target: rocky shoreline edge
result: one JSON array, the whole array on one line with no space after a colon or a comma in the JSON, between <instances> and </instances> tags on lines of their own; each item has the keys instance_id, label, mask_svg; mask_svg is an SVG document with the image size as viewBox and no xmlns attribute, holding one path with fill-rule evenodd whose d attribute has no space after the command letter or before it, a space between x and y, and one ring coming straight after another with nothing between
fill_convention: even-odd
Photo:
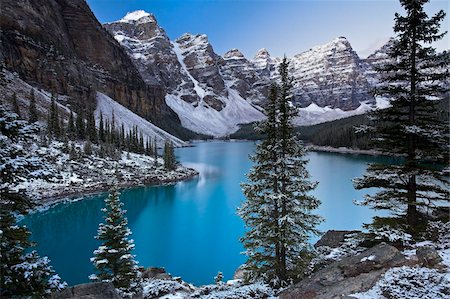
<instances>
[{"instance_id":1,"label":"rocky shoreline edge","mask_svg":"<svg viewBox=\"0 0 450 299\"><path fill-rule=\"evenodd\" d=\"M282 290L275 290L262 283L245 284L243 280L243 270L239 268L236 272L232 280L197 287L184 281L179 277L173 277L162 268L152 268L142 269L143 287L142 293L134 295L132 299L157 298L241 298L245 299L258 298L279 298L283 299L298 298L318 299L341 298L358 298L362 299L383 298L419 298L431 293L439 297L448 291L445 286L450 272L450 245L449 241L450 233L446 232L441 236L439 241L426 241L409 245L401 248L382 242L369 247L360 247L353 241L362 233L358 231L345 231L331 230L326 232L314 246L320 254L320 259L316 261L315 269L303 280ZM107 282L96 282L71 286L51 296L52 299L90 298L91 299L122 298L112 284ZM409 285L417 285L414 289L404 289Z\"/></svg>"},{"instance_id":2,"label":"rocky shoreline edge","mask_svg":"<svg viewBox=\"0 0 450 299\"><path fill-rule=\"evenodd\" d=\"M64 186L56 187L52 186L52 191L47 197L44 190L39 197L39 200L35 200L37 205L29 212L31 213L46 210L58 204L77 201L95 196L109 191L113 184L106 181L91 185L84 185ZM116 186L119 190L133 188L159 186L172 185L182 181L186 181L194 178L198 176L199 172L194 169L182 166L180 166L175 170L167 172L168 176L159 176L154 173L143 175L140 180L123 180L117 182Z\"/></svg>"}]
</instances>

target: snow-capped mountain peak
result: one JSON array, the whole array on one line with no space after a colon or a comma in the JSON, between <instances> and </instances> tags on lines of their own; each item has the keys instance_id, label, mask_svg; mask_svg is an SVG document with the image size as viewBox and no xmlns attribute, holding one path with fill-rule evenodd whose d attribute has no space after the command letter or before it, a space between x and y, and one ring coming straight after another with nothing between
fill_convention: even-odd
<instances>
[{"instance_id":1,"label":"snow-capped mountain peak","mask_svg":"<svg viewBox=\"0 0 450 299\"><path fill-rule=\"evenodd\" d=\"M155 17L151 14L142 10L135 10L137 11L129 12L121 19L117 22L127 23L131 23L139 21L139 23L149 22L153 22L156 23L156 21Z\"/></svg>"},{"instance_id":2,"label":"snow-capped mountain peak","mask_svg":"<svg viewBox=\"0 0 450 299\"><path fill-rule=\"evenodd\" d=\"M244 55L237 49L235 48L226 52L223 57L225 59L245 59Z\"/></svg>"},{"instance_id":3,"label":"snow-capped mountain peak","mask_svg":"<svg viewBox=\"0 0 450 299\"><path fill-rule=\"evenodd\" d=\"M266 48L263 48L259 50L258 51L255 56L254 59L254 60L261 59L267 59L271 56L270 55L268 51Z\"/></svg>"}]
</instances>

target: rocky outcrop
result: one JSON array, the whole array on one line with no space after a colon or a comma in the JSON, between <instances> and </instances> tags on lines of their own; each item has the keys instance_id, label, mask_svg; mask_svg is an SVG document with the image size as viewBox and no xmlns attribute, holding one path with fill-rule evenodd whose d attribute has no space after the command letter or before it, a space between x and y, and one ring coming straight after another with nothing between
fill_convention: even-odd
<instances>
[{"instance_id":1,"label":"rocky outcrop","mask_svg":"<svg viewBox=\"0 0 450 299\"><path fill-rule=\"evenodd\" d=\"M97 282L93 283L89 283L77 285L70 287L66 288L58 293L52 295L51 299L70 299L74 298L83 299L121 299L121 298L114 287L112 283L102 282Z\"/></svg>"},{"instance_id":2,"label":"rocky outcrop","mask_svg":"<svg viewBox=\"0 0 450 299\"><path fill-rule=\"evenodd\" d=\"M343 298L351 294L366 291L372 287L389 268L402 266L408 263L404 256L395 247L382 243L357 255L344 258L314 273L311 277L307 278L283 291L279 294L280 298L286 299L303 298L305 299L316 298L330 299L335 298Z\"/></svg>"},{"instance_id":3,"label":"rocky outcrop","mask_svg":"<svg viewBox=\"0 0 450 299\"><path fill-rule=\"evenodd\" d=\"M123 49L98 22L85 1L81 0L39 0L29 1L3 0L0 12L0 26L2 30L0 37L0 59L4 60L7 68L18 73L26 81L42 88L70 96L70 105L91 109L95 107L95 90L101 91L136 113L158 125L171 131L182 131L177 115L164 102L165 87L157 83L149 84L144 81L130 58Z\"/></svg>"},{"instance_id":4,"label":"rocky outcrop","mask_svg":"<svg viewBox=\"0 0 450 299\"><path fill-rule=\"evenodd\" d=\"M346 236L356 233L361 232L359 231L335 230L329 230L322 236L320 240L316 242L315 247L323 246L327 246L331 248L335 248L340 246L345 240Z\"/></svg>"},{"instance_id":5,"label":"rocky outcrop","mask_svg":"<svg viewBox=\"0 0 450 299\"><path fill-rule=\"evenodd\" d=\"M442 262L442 259L437 250L430 246L417 247L416 254L419 262L422 266L429 267L433 267Z\"/></svg>"}]
</instances>

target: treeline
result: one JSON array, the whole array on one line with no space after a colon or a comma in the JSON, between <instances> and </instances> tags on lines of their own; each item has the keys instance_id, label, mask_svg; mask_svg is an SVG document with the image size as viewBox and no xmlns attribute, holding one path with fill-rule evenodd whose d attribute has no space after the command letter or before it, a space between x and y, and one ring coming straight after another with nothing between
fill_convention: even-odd
<instances>
[{"instance_id":1,"label":"treeline","mask_svg":"<svg viewBox=\"0 0 450 299\"><path fill-rule=\"evenodd\" d=\"M105 118L101 112L98 127L95 120L94 109L85 109L78 107L75 112L70 109L68 121L64 121L65 117L62 115L57 103L57 96L52 93L51 100L51 104L47 116L47 126L44 134L41 135L41 145L46 146L50 140L58 140L64 142L63 151L69 154L71 159L75 160L85 155L97 154L101 157L109 157L115 159L119 159L122 151L124 151L151 156L157 161L158 157L157 143L156 139L144 138L143 132L139 130L138 126L134 126L126 130L123 123L118 126L113 112L111 119ZM171 142L165 141L163 156L165 169L172 170L176 168L177 162L174 153L174 147ZM28 122L33 123L39 120L37 109L34 89L31 89L29 97L30 102L28 112ZM13 112L17 114L20 118L23 118L17 100L17 95L14 93L12 97L12 104ZM83 153L79 152L75 146L75 142L84 142ZM96 145L95 151L93 145Z\"/></svg>"}]
</instances>

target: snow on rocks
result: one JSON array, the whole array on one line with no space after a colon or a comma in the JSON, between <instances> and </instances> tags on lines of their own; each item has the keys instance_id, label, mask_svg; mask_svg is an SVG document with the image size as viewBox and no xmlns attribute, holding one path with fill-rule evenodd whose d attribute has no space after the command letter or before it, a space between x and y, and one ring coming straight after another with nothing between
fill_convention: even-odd
<instances>
[{"instance_id":1,"label":"snow on rocks","mask_svg":"<svg viewBox=\"0 0 450 299\"><path fill-rule=\"evenodd\" d=\"M75 150L78 154L77 159L72 159L63 150L65 145L61 142L53 141L47 146L39 146L35 143L26 147L29 148L28 157L36 160L45 167L39 176L24 175L21 182L16 185L15 189L22 189L40 205L47 205L71 197L79 197L86 194L96 193L108 190L115 179L117 179L119 188L145 185L168 184L192 177L199 173L195 170L179 165L175 171L168 171L163 168L163 161L160 157L156 163L153 157L132 153L122 152L117 159L95 155L82 155L83 142L74 143Z\"/></svg>"},{"instance_id":2,"label":"snow on rocks","mask_svg":"<svg viewBox=\"0 0 450 299\"><path fill-rule=\"evenodd\" d=\"M447 298L450 294L450 275L441 273L436 270L423 267L410 267L404 266L402 267L392 268L385 273L382 279L377 282L375 286L366 292L352 294L351 297L362 299L386 299L390 298L403 299L442 299Z\"/></svg>"}]
</instances>

